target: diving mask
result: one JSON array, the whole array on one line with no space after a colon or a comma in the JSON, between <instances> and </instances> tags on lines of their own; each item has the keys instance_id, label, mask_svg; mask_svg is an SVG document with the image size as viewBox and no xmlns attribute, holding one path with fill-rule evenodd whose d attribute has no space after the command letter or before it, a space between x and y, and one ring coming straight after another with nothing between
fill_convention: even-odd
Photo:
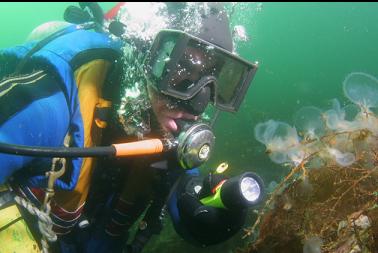
<instances>
[{"instance_id":1,"label":"diving mask","mask_svg":"<svg viewBox=\"0 0 378 253\"><path fill-rule=\"evenodd\" d=\"M151 48L149 55L146 59L146 65L148 69L149 76L153 81L153 85L162 93L185 103L191 100L201 93L204 93L204 88L209 87L202 96L210 99L219 110L237 112L257 69L257 65L246 61L224 49L213 44L184 32L176 30L161 30L155 39Z\"/></svg>"}]
</instances>

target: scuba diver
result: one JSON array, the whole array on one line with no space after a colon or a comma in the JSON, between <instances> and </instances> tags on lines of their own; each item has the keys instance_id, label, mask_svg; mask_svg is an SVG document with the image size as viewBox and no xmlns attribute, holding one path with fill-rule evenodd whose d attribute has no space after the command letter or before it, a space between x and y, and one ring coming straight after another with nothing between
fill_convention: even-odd
<instances>
[{"instance_id":1,"label":"scuba diver","mask_svg":"<svg viewBox=\"0 0 378 253\"><path fill-rule=\"evenodd\" d=\"M10 230L22 231L25 239L22 244L10 243L7 249L37 251L40 246L45 251L51 249L55 252L140 252L151 236L161 230L162 215L167 208L178 233L186 240L202 247L221 242L235 234L244 223L246 208L261 201L263 190L262 180L253 174L228 179L219 173L211 173L202 180L197 168L209 158L215 139L210 126L200 117L211 102L219 111L237 112L258 67L232 54L232 41L227 15L220 4L209 4L209 10L199 12L200 23L193 24L196 29L188 27L184 3L166 3L165 10L172 20L149 39L123 36L129 27L121 20L109 21L108 29L104 29L103 13L96 3L81 3L81 7L69 7L65 14L66 21L73 23L58 31L20 46L3 50L0 55L0 100L1 105L0 128L0 183L4 184L0 193L0 212L6 213L7 220L0 223L0 239L6 240ZM130 244L125 245L128 230L144 212L143 224ZM43 242L37 246L37 238Z\"/></svg>"}]
</instances>

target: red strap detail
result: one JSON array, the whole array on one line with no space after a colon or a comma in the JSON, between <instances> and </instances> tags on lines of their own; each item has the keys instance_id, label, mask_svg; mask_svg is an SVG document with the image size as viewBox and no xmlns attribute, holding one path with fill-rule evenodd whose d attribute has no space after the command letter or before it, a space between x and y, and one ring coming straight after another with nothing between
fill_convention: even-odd
<instances>
[{"instance_id":1,"label":"red strap detail","mask_svg":"<svg viewBox=\"0 0 378 253\"><path fill-rule=\"evenodd\" d=\"M104 16L106 20L114 19L116 16L121 7L125 4L125 2L121 2L119 3L105 14Z\"/></svg>"},{"instance_id":2,"label":"red strap detail","mask_svg":"<svg viewBox=\"0 0 378 253\"><path fill-rule=\"evenodd\" d=\"M220 182L211 190L214 195L216 192L223 184L224 183L227 181L225 179Z\"/></svg>"}]
</instances>

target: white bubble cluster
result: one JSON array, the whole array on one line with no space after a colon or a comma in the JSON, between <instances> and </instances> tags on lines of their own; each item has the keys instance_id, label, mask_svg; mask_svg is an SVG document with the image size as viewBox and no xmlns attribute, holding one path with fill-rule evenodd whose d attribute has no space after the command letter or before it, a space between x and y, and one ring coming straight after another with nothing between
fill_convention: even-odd
<instances>
[{"instance_id":1,"label":"white bubble cluster","mask_svg":"<svg viewBox=\"0 0 378 253\"><path fill-rule=\"evenodd\" d=\"M270 120L266 122L257 124L255 128L255 136L257 140L265 145L271 160L279 164L288 163L298 166L309 158L319 158L324 162L321 164L337 164L344 167L350 166L358 160L358 154L361 154L361 149L370 150L366 147L376 147L376 142L378 135L378 116L372 112L371 108L378 107L378 80L369 74L359 72L348 74L343 83L345 96L353 103L342 108L338 100L334 99L331 108L324 111L315 107L303 107L295 114L294 121L295 126L291 126L287 123ZM364 157L370 157L365 154Z\"/></svg>"},{"instance_id":2,"label":"white bubble cluster","mask_svg":"<svg viewBox=\"0 0 378 253\"><path fill-rule=\"evenodd\" d=\"M144 41L152 41L160 30L167 28L169 24L169 20L167 12L166 4L162 3L154 2L129 2L122 7L119 12L118 17L119 21L125 25L125 29L124 38L129 39L137 38Z\"/></svg>"},{"instance_id":3,"label":"white bubble cluster","mask_svg":"<svg viewBox=\"0 0 378 253\"><path fill-rule=\"evenodd\" d=\"M246 31L245 27L241 25L235 25L233 29L233 33L234 41L241 41L245 42L249 40L249 38Z\"/></svg>"},{"instance_id":4,"label":"white bubble cluster","mask_svg":"<svg viewBox=\"0 0 378 253\"><path fill-rule=\"evenodd\" d=\"M183 31L196 35L200 33L201 26L202 20L203 15L209 15L212 3L210 2L187 2L184 9L182 11L181 15L182 15L179 26Z\"/></svg>"},{"instance_id":5,"label":"white bubble cluster","mask_svg":"<svg viewBox=\"0 0 378 253\"><path fill-rule=\"evenodd\" d=\"M177 29L196 35L200 32L203 17L209 14L213 3L211 2L186 2L184 6L180 10L180 19L177 18L178 13L169 13L167 3L151 2L130 2L122 6L118 14L117 19L124 24L125 30L123 37L126 39L137 39L144 42L151 43L161 29Z\"/></svg>"}]
</instances>

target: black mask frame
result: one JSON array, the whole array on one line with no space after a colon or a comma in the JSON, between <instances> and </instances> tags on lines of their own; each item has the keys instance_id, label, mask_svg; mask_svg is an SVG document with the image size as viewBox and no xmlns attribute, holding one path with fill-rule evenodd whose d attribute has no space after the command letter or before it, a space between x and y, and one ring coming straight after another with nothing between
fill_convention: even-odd
<instances>
[{"instance_id":1,"label":"black mask frame","mask_svg":"<svg viewBox=\"0 0 378 253\"><path fill-rule=\"evenodd\" d=\"M161 30L155 39L146 60L147 73L152 80L154 87L164 94L179 100L187 101L191 99L200 92L203 87L210 85L212 94L211 99L216 108L224 111L235 112L238 110L243 99L257 70L257 64L253 64L222 48L201 39L179 30ZM195 54L203 56L202 62ZM204 82L207 78L210 82Z\"/></svg>"}]
</instances>

